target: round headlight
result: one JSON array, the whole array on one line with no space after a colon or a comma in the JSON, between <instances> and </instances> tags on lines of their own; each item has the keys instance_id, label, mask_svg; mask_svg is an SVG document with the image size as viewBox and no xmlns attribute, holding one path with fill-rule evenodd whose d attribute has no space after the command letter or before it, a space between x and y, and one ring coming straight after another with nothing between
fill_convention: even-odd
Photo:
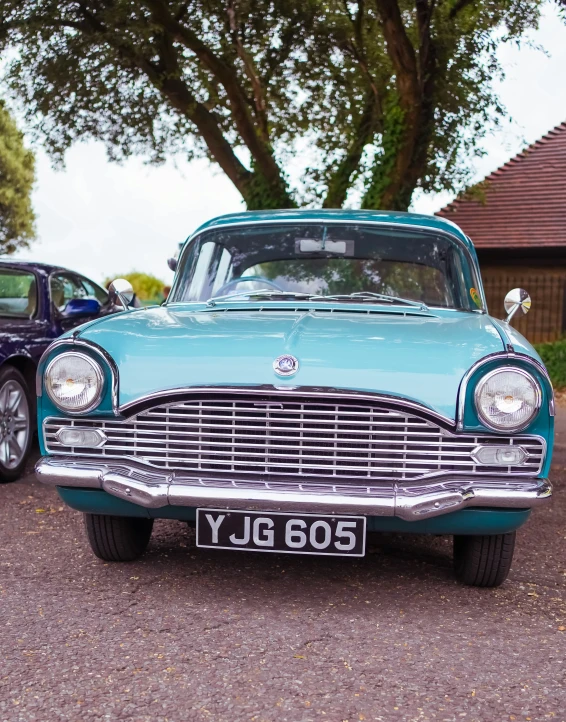
<instances>
[{"instance_id":1,"label":"round headlight","mask_svg":"<svg viewBox=\"0 0 566 722\"><path fill-rule=\"evenodd\" d=\"M488 373L479 382L475 390L475 403L478 414L482 422L489 428L500 431L518 431L523 429L534 419L541 405L541 393L539 385L529 373L517 368L501 368Z\"/></svg>"},{"instance_id":2,"label":"round headlight","mask_svg":"<svg viewBox=\"0 0 566 722\"><path fill-rule=\"evenodd\" d=\"M51 361L45 372L45 387L50 398L57 407L64 411L73 412L83 412L94 409L100 402L103 388L103 374L99 364L86 355L74 352L67 352L60 355Z\"/></svg>"}]
</instances>

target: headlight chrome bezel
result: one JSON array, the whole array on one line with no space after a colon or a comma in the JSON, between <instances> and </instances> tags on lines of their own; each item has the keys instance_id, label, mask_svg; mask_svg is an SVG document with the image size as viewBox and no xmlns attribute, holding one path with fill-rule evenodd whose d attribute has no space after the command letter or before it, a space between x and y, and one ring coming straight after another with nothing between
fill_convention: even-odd
<instances>
[{"instance_id":1,"label":"headlight chrome bezel","mask_svg":"<svg viewBox=\"0 0 566 722\"><path fill-rule=\"evenodd\" d=\"M529 427L538 415L542 406L542 392L541 385L533 375L520 367L514 366L500 366L482 376L476 383L473 396L475 409L479 419L482 424L491 430L501 433L519 433ZM500 426L494 423L484 412L478 400L480 390L484 387L487 382L495 376L501 373L510 373L508 372L516 373L523 376L532 384L535 394L534 412L527 420L516 426Z\"/></svg>"},{"instance_id":2,"label":"headlight chrome bezel","mask_svg":"<svg viewBox=\"0 0 566 722\"><path fill-rule=\"evenodd\" d=\"M96 409L100 404L103 397L105 386L105 378L102 368L99 363L87 354L75 351L64 351L52 359L47 366L44 372L44 386L48 397L58 410L66 414L73 415L82 415ZM55 363L63 357L68 357L70 356L77 357L91 365L95 374L98 386L97 391L91 402L87 405L81 408L69 408L61 404L59 399L54 396L47 381L49 374Z\"/></svg>"}]
</instances>

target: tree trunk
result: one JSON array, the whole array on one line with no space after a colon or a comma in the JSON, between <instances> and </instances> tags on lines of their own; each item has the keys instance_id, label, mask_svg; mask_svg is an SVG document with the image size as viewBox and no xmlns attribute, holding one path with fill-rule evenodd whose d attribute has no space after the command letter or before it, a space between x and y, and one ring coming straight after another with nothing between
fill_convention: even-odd
<instances>
[{"instance_id":1,"label":"tree trunk","mask_svg":"<svg viewBox=\"0 0 566 722\"><path fill-rule=\"evenodd\" d=\"M374 163L371 180L362 201L362 208L407 211L414 191L420 178L425 174L427 163L427 153L432 131L430 116L431 108L428 102L408 111L401 110L400 106L393 106L386 117L382 146L383 150Z\"/></svg>"},{"instance_id":2,"label":"tree trunk","mask_svg":"<svg viewBox=\"0 0 566 722\"><path fill-rule=\"evenodd\" d=\"M375 158L371 180L362 202L362 208L407 211L418 182L426 173L428 149L433 132L435 79L437 70L435 48L431 36L430 21L433 5L425 0L417 0L417 14L420 42L417 54L407 35L397 0L376 0L388 54L395 69L396 95L390 99L384 113L382 152Z\"/></svg>"},{"instance_id":3,"label":"tree trunk","mask_svg":"<svg viewBox=\"0 0 566 722\"><path fill-rule=\"evenodd\" d=\"M288 188L282 177L280 176L269 181L260 172L253 170L245 181L238 189L240 192L246 205L247 210L267 210L276 209L295 208L296 204L289 193Z\"/></svg>"}]
</instances>

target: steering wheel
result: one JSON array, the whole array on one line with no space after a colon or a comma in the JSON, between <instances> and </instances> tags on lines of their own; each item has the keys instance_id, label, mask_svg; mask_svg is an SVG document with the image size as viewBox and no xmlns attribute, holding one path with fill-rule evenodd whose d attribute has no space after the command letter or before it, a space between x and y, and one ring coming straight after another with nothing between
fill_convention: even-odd
<instances>
[{"instance_id":1,"label":"steering wheel","mask_svg":"<svg viewBox=\"0 0 566 722\"><path fill-rule=\"evenodd\" d=\"M247 276L233 279L225 284L217 290L215 295L218 296L222 295L230 288L240 283L258 281L263 283L280 291L284 290L274 282L270 280L264 278L260 276Z\"/></svg>"}]
</instances>

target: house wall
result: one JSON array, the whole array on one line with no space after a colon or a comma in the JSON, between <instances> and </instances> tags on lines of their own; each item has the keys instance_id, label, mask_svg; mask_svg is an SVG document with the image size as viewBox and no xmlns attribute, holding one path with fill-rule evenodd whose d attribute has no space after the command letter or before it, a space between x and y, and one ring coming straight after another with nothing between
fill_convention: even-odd
<instances>
[{"instance_id":1,"label":"house wall","mask_svg":"<svg viewBox=\"0 0 566 722\"><path fill-rule=\"evenodd\" d=\"M505 318L504 303L506 292L519 286L528 292L532 300L532 307L528 315L515 316L511 323L515 328L533 343L553 341L566 335L566 255L559 253L549 254L535 253L519 255L510 250L503 256L478 252L489 311L494 317Z\"/></svg>"},{"instance_id":2,"label":"house wall","mask_svg":"<svg viewBox=\"0 0 566 722\"><path fill-rule=\"evenodd\" d=\"M516 287L524 288L531 296L532 306L528 315L515 316L511 324L533 343L537 343L557 340L564 335L564 292L566 284L566 269L523 269L515 267L504 268L498 267L482 268L482 273L488 306L491 314L496 317L505 317L504 299L507 292Z\"/></svg>"}]
</instances>

